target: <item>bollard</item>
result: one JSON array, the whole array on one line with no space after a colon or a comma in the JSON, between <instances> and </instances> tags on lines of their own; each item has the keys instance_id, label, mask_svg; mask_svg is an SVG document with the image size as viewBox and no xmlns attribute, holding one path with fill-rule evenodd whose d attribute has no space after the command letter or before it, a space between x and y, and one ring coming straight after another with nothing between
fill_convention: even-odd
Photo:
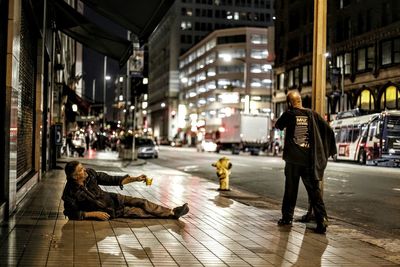
<instances>
[{"instance_id":1,"label":"bollard","mask_svg":"<svg viewBox=\"0 0 400 267\"><path fill-rule=\"evenodd\" d=\"M219 179L220 185L219 191L229 191L229 177L231 173L230 169L232 168L232 165L227 157L221 157L217 162L212 164L213 167L216 167L216 173Z\"/></svg>"}]
</instances>

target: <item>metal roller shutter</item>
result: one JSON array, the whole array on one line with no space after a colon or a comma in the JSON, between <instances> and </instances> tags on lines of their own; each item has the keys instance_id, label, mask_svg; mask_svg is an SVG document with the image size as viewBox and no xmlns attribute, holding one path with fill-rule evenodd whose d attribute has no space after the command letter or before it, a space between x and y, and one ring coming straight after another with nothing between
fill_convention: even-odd
<instances>
[{"instance_id":1,"label":"metal roller shutter","mask_svg":"<svg viewBox=\"0 0 400 267\"><path fill-rule=\"evenodd\" d=\"M34 121L35 99L35 90L37 41L32 21L30 21L26 9L23 4L21 15L21 31L20 35L21 39L20 56L20 66L19 73L20 87L18 91L18 123L17 146L17 173L18 187L20 187L26 180L30 178L29 175L34 169L33 163L34 155Z\"/></svg>"}]
</instances>

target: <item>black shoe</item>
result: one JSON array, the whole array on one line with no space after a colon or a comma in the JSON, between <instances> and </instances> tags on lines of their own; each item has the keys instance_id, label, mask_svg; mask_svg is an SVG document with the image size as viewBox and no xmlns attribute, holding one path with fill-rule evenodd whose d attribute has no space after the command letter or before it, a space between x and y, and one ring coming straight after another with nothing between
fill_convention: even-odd
<instances>
[{"instance_id":1,"label":"black shoe","mask_svg":"<svg viewBox=\"0 0 400 267\"><path fill-rule=\"evenodd\" d=\"M279 225L277 226L283 226L290 225L291 227L292 223L292 220L290 219L285 219L281 218L283 219L278 220L277 224Z\"/></svg>"},{"instance_id":2,"label":"black shoe","mask_svg":"<svg viewBox=\"0 0 400 267\"><path fill-rule=\"evenodd\" d=\"M179 219L182 216L188 213L189 212L189 208L187 203L185 203L185 204L179 207L174 208L173 211L173 216L175 219Z\"/></svg>"},{"instance_id":3,"label":"black shoe","mask_svg":"<svg viewBox=\"0 0 400 267\"><path fill-rule=\"evenodd\" d=\"M315 233L321 234L325 234L327 229L327 223L323 222L321 223L317 223L317 227L314 230Z\"/></svg>"},{"instance_id":4,"label":"black shoe","mask_svg":"<svg viewBox=\"0 0 400 267\"><path fill-rule=\"evenodd\" d=\"M313 220L315 220L315 218L313 214L308 213L304 214L299 220L298 218L298 221L303 223L307 223Z\"/></svg>"}]
</instances>

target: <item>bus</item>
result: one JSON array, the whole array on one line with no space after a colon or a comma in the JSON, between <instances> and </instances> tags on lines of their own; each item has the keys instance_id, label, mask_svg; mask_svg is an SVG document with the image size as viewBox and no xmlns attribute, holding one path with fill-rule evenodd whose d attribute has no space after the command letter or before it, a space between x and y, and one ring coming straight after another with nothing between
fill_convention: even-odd
<instances>
[{"instance_id":1,"label":"bus","mask_svg":"<svg viewBox=\"0 0 400 267\"><path fill-rule=\"evenodd\" d=\"M351 113L347 112L347 117L339 114L331 124L335 134L336 144L338 152L334 159L337 160L346 160L359 162L361 164L377 165L396 166L400 166L400 111L395 110L365 115L359 115L355 113ZM349 113L353 115L348 116Z\"/></svg>"}]
</instances>

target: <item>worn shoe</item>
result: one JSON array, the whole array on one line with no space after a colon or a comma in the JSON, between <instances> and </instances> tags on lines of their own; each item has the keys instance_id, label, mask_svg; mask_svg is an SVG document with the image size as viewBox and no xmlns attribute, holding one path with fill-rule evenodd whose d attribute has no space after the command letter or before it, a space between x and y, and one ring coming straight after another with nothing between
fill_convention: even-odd
<instances>
[{"instance_id":1,"label":"worn shoe","mask_svg":"<svg viewBox=\"0 0 400 267\"><path fill-rule=\"evenodd\" d=\"M307 223L313 220L315 220L315 216L313 214L308 213L304 214L299 220L298 218L298 221L303 223Z\"/></svg>"},{"instance_id":2,"label":"worn shoe","mask_svg":"<svg viewBox=\"0 0 400 267\"><path fill-rule=\"evenodd\" d=\"M189 212L189 208L187 203L184 204L184 205L177 207L173 209L173 216L175 219L179 219L182 216L188 213Z\"/></svg>"},{"instance_id":3,"label":"worn shoe","mask_svg":"<svg viewBox=\"0 0 400 267\"><path fill-rule=\"evenodd\" d=\"M321 222L323 223L317 223L317 227L314 230L315 233L321 234L325 234L327 229L327 223L325 222Z\"/></svg>"},{"instance_id":4,"label":"worn shoe","mask_svg":"<svg viewBox=\"0 0 400 267\"><path fill-rule=\"evenodd\" d=\"M283 218L279 220L278 220L277 224L279 225L277 226L287 226L287 225L291 226L292 224L292 220L288 219L283 219Z\"/></svg>"}]
</instances>

